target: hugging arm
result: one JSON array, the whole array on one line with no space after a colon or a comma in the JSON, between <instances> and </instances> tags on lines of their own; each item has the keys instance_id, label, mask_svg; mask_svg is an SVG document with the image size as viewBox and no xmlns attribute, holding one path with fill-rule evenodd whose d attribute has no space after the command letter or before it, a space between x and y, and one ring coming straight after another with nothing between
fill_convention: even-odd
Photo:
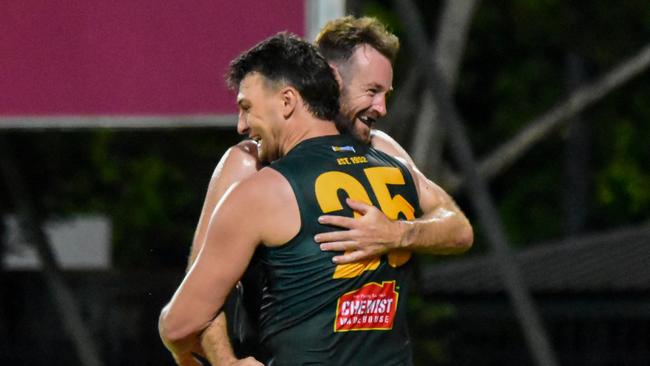
<instances>
[{"instance_id":1,"label":"hugging arm","mask_svg":"<svg viewBox=\"0 0 650 366\"><path fill-rule=\"evenodd\" d=\"M260 168L260 164L257 158L257 148L255 143L249 140L245 140L227 150L218 163L211 177L193 240L187 266L188 272L197 258L198 254L205 244L210 218L218 203L224 195L226 191L241 181L255 174ZM222 310L211 323L201 334L201 342L196 347L195 351L205 356L213 366L230 365L262 365L251 357L241 360L236 357L228 337L226 315Z\"/></svg>"},{"instance_id":2,"label":"hugging arm","mask_svg":"<svg viewBox=\"0 0 650 366\"><path fill-rule=\"evenodd\" d=\"M394 140L384 133L373 132L373 146L379 150L406 161L417 186L420 206L424 214L415 220L392 221L377 208L348 198L347 203L354 210L363 215L359 219L330 215L322 216L319 220L322 224L335 225L343 230L319 234L314 238L323 251L346 251L346 253L332 258L337 263L349 263L381 255L393 249L407 249L416 252L441 255L463 253L471 247L473 240L473 231L469 221L450 196L441 188L422 174L414 165L411 158Z\"/></svg>"},{"instance_id":3,"label":"hugging arm","mask_svg":"<svg viewBox=\"0 0 650 366\"><path fill-rule=\"evenodd\" d=\"M201 334L213 323L216 316L220 311L231 289L244 272L258 244L262 241L261 230L240 230L240 224L248 220L263 222L259 215L265 211L260 206L255 194L244 192L245 187L252 185L244 182L227 192L216 208L207 227L205 242L190 269L169 303L162 310L159 322L159 331L164 344L170 351L178 363L186 359L201 343ZM255 210L250 210L255 204L258 204Z\"/></svg>"},{"instance_id":4,"label":"hugging arm","mask_svg":"<svg viewBox=\"0 0 650 366\"><path fill-rule=\"evenodd\" d=\"M257 148L255 143L249 140L245 140L227 150L220 160L216 167L210 180L205 198L193 240L190 255L188 260L187 271L190 268L204 244L206 239L208 223L213 212L217 204L227 190L234 185L243 180L251 176L260 169L260 164L257 158Z\"/></svg>"}]
</instances>

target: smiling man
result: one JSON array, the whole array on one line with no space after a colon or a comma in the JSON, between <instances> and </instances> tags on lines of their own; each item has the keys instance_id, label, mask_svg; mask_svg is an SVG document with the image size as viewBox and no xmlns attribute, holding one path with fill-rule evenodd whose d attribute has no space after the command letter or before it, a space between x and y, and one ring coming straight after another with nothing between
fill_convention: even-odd
<instances>
[{"instance_id":1,"label":"smiling man","mask_svg":"<svg viewBox=\"0 0 650 366\"><path fill-rule=\"evenodd\" d=\"M238 131L259 142L259 158L278 159L228 191L213 213L207 231L206 240L195 261L169 303L161 313L159 329L164 343L180 365L194 364L190 353L200 344L201 333L210 326L223 305L230 290L241 276L257 249L265 276L260 319L261 342L271 355L269 364L380 365L408 365L413 363L406 321L406 303L412 265L409 251L391 250L384 255L349 264L337 264L332 262L333 253L320 250L313 242L313 236L332 229L317 222L318 216L329 212L348 217L359 216L342 202L339 193L379 209L392 220L413 219L421 214L421 208L431 209L429 201L421 199L419 191L425 187L408 165L347 135L340 135L333 121L338 113L338 85L330 67L311 45L287 34L279 34L262 42L240 56L231 64L229 82L238 87L239 114Z\"/></svg>"},{"instance_id":2,"label":"smiling man","mask_svg":"<svg viewBox=\"0 0 650 366\"><path fill-rule=\"evenodd\" d=\"M393 75L392 64L399 49L399 40L374 18L345 17L327 23L316 40L317 47L333 68L341 91L341 112L345 117L338 127L378 149L412 163L410 156L389 136L379 131L371 129L373 122L386 115L386 96L391 91ZM464 252L471 246L473 238L471 226L462 212L445 192L414 168L414 173L423 184L420 195L428 203L424 209L424 215L416 219L398 221L390 220L379 208L354 200L347 199L344 203L362 215L354 220L347 217L323 215L321 219L322 224L338 225L342 230L317 234L314 239L324 251L335 251L334 261L339 264L365 260L386 254L391 249L402 248L412 251L434 254L455 254ZM258 145L254 141L246 140L229 150L220 161L212 177L192 246L188 269L205 243L208 223L215 206L224 193L234 185L258 171L263 165L257 156ZM214 364L225 365L238 363L228 342L225 330L225 319L222 313L204 334L203 347ZM249 359L239 361L241 365L258 364ZM260 143L262 147L266 144L263 138Z\"/></svg>"},{"instance_id":3,"label":"smiling man","mask_svg":"<svg viewBox=\"0 0 650 366\"><path fill-rule=\"evenodd\" d=\"M352 123L351 133L359 139L368 143L371 143L371 128L376 120L386 115L386 96L392 89L392 67L390 61L376 49L369 45L363 44L356 48L348 60L330 60L341 79L341 110Z\"/></svg>"}]
</instances>

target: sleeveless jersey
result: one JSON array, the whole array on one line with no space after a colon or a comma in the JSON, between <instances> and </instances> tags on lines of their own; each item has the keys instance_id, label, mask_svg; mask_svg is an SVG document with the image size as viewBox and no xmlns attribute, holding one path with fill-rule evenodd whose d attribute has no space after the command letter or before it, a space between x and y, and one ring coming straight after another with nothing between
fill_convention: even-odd
<instances>
[{"instance_id":1,"label":"sleeveless jersey","mask_svg":"<svg viewBox=\"0 0 650 366\"><path fill-rule=\"evenodd\" d=\"M264 272L264 281L260 316L261 342L272 356L271 365L412 365L411 347L407 327L406 306L412 263L409 252L398 250L365 262L336 266L331 259L339 253L322 251L312 237L317 233L342 229L319 224L316 219L325 213L353 217L353 212L344 201L346 197L372 204L381 209L390 219L411 219L421 215L416 189L409 171L397 160L346 135L315 137L301 142L283 158L269 166L283 175L291 185L299 207L301 223L300 231L291 241L279 247L262 247L259 254Z\"/></svg>"}]
</instances>

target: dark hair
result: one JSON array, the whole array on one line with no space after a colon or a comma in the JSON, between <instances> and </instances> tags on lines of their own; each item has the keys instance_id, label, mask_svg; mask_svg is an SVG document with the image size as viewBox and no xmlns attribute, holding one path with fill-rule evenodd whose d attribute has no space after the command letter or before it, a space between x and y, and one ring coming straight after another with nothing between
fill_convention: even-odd
<instances>
[{"instance_id":1,"label":"dark hair","mask_svg":"<svg viewBox=\"0 0 650 366\"><path fill-rule=\"evenodd\" d=\"M392 33L376 18L368 17L357 18L353 16L348 16L330 21L326 24L317 36L315 42L320 53L330 62L336 62L347 61L351 56L357 46L366 44L374 48L393 63L399 50L399 39Z\"/></svg>"},{"instance_id":2,"label":"dark hair","mask_svg":"<svg viewBox=\"0 0 650 366\"><path fill-rule=\"evenodd\" d=\"M292 34L285 32L281 32L262 41L237 57L230 64L227 79L230 88L237 89L244 78L252 72L258 72L273 84L282 83L296 88L304 101L308 110L317 118L327 120L334 120L339 112L339 86L329 64L318 52L314 46Z\"/></svg>"}]
</instances>

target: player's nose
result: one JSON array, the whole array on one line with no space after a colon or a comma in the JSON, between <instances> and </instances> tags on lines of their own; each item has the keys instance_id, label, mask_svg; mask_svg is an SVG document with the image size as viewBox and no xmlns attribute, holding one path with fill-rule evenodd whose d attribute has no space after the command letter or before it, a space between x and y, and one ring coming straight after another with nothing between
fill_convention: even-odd
<instances>
[{"instance_id":1,"label":"player's nose","mask_svg":"<svg viewBox=\"0 0 650 366\"><path fill-rule=\"evenodd\" d=\"M248 125L246 115L242 113L240 113L238 117L237 126L237 131L240 135L244 135L248 133L250 129Z\"/></svg>"},{"instance_id":2,"label":"player's nose","mask_svg":"<svg viewBox=\"0 0 650 366\"><path fill-rule=\"evenodd\" d=\"M373 108L377 113L379 118L380 117L384 117L387 113L386 101L386 97L385 94L381 93L381 94L376 95L373 101Z\"/></svg>"}]
</instances>

